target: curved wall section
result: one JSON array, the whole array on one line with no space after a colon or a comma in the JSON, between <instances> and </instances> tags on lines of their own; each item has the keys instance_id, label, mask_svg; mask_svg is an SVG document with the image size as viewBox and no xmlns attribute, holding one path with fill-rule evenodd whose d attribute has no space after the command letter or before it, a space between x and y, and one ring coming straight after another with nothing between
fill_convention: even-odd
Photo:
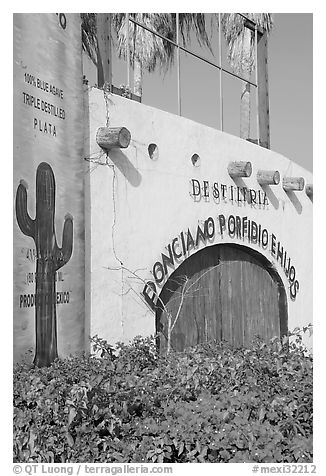
<instances>
[{"instance_id":1,"label":"curved wall section","mask_svg":"<svg viewBox=\"0 0 326 476\"><path fill-rule=\"evenodd\" d=\"M289 330L312 322L312 197L307 195L302 185L312 184L311 173L281 155L220 131L121 97L95 89L89 91L89 155L91 159L86 181L87 199L86 215L87 242L90 252L87 256L86 273L88 277L86 306L91 320L90 334L97 334L113 343L119 340L127 341L137 335L155 334L155 317L158 298L170 276L191 256L207 247L223 244L241 245L265 257L282 280L286 296ZM131 133L130 145L124 149L111 148L106 155L96 143L96 130L106 125L112 127L126 127ZM148 152L150 144L155 144L159 152L155 160L151 159ZM192 161L195 153L201 160Z\"/></svg>"}]
</instances>

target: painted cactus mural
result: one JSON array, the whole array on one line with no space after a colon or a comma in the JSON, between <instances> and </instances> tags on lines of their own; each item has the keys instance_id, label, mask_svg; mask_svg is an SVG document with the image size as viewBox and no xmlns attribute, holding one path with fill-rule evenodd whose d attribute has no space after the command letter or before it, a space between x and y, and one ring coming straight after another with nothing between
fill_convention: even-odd
<instances>
[{"instance_id":1,"label":"painted cactus mural","mask_svg":"<svg viewBox=\"0 0 326 476\"><path fill-rule=\"evenodd\" d=\"M72 253L73 243L73 218L70 214L66 214L64 223L61 248L59 248L56 241L54 220L55 216L55 178L51 167L47 162L43 162L38 165L36 176L36 215L34 220L29 215L27 209L27 183L21 180L16 192L16 215L19 227L24 234L34 239L36 250L36 279L35 302L35 319L36 341L34 364L39 367L50 365L53 360L58 357L57 348L56 297L56 272L69 261Z\"/></svg>"}]
</instances>

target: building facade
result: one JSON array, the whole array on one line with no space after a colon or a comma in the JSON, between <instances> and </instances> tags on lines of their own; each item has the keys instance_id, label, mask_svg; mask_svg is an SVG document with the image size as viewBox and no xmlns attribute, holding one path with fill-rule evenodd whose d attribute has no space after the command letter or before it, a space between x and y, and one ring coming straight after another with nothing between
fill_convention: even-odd
<instances>
[{"instance_id":1,"label":"building facade","mask_svg":"<svg viewBox=\"0 0 326 476\"><path fill-rule=\"evenodd\" d=\"M83 86L79 21L76 14L16 14L14 18L14 204L14 358L19 361L30 348L36 364L46 365L58 355L65 356L90 347L89 336L98 335L113 344L119 341L127 342L137 335L156 335L162 352L168 347L179 350L202 341L226 339L236 345L247 345L257 335L267 339L312 322L312 174L286 157L231 135L95 87ZM38 48L40 37L46 47Z\"/></svg>"}]
</instances>

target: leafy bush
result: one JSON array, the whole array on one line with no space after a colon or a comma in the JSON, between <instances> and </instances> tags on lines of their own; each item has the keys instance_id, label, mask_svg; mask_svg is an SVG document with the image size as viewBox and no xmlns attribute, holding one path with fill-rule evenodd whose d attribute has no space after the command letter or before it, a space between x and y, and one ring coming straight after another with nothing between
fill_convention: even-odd
<instances>
[{"instance_id":1,"label":"leafy bush","mask_svg":"<svg viewBox=\"0 0 326 476\"><path fill-rule=\"evenodd\" d=\"M97 336L92 339L95 354L75 356L55 361L49 368L34 368L25 364L18 364L14 370L14 462L193 462L312 462L312 357L302 345L302 333L297 329L291 338L273 339L267 344L258 340L249 348L235 349L225 342L210 342L182 352L159 357L156 353L154 339L137 337L130 345L118 344L116 350Z\"/></svg>"}]
</instances>

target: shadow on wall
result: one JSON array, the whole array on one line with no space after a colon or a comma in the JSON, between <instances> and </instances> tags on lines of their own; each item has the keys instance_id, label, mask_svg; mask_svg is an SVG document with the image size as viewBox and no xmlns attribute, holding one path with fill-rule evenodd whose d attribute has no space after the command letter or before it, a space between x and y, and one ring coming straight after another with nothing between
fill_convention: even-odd
<instances>
[{"instance_id":1,"label":"shadow on wall","mask_svg":"<svg viewBox=\"0 0 326 476\"><path fill-rule=\"evenodd\" d=\"M134 166L127 157L121 150L117 149L113 149L109 152L109 156L114 165L118 168L123 175L132 186L137 187L141 184L142 177L138 170Z\"/></svg>"},{"instance_id":2,"label":"shadow on wall","mask_svg":"<svg viewBox=\"0 0 326 476\"><path fill-rule=\"evenodd\" d=\"M261 188L265 194L272 206L277 210L279 207L279 200L274 193L272 189L269 185L261 185ZM301 202L293 191L287 191L286 193L289 199L293 205L298 214L301 214L303 208ZM233 178L235 185L241 189L247 188L246 182L242 178L236 177L238 178ZM243 196L243 191L242 194Z\"/></svg>"},{"instance_id":3,"label":"shadow on wall","mask_svg":"<svg viewBox=\"0 0 326 476\"><path fill-rule=\"evenodd\" d=\"M269 185L261 185L261 190L262 188L263 193L265 193L271 205L277 210L279 207L279 202L278 198L277 198ZM235 185L241 189L245 188L249 188L247 184L242 178L238 177L233 177L233 182L234 180ZM255 206L253 203L253 208L255 208ZM242 194L243 196L243 191Z\"/></svg>"},{"instance_id":4,"label":"shadow on wall","mask_svg":"<svg viewBox=\"0 0 326 476\"><path fill-rule=\"evenodd\" d=\"M289 191L288 190L287 195L289 199L292 203L298 214L301 214L303 208L301 203L294 192L293 191Z\"/></svg>"}]
</instances>

